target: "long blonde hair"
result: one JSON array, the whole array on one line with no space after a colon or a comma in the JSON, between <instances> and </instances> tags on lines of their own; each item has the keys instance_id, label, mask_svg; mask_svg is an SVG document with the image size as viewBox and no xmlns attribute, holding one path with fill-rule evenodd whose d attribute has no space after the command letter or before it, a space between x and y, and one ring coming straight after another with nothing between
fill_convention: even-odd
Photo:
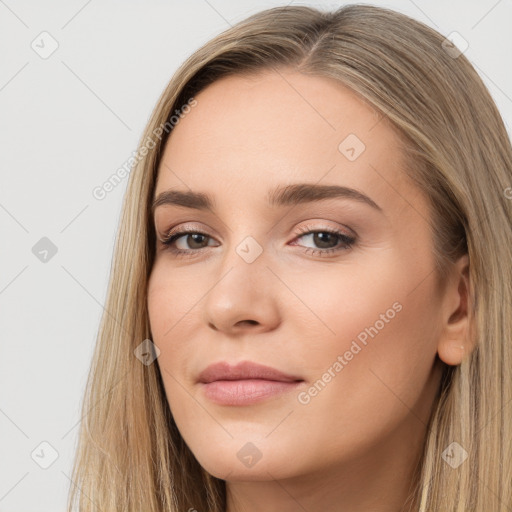
<instances>
[{"instance_id":1,"label":"long blonde hair","mask_svg":"<svg viewBox=\"0 0 512 512\"><path fill-rule=\"evenodd\" d=\"M221 77L287 67L316 76L333 78L351 89L397 129L410 165L408 171L430 200L432 211L431 226L440 276L458 256L468 253L470 264L470 305L476 347L459 366L447 366L427 431L417 482L410 501L418 512L506 512L512 504L512 208L512 147L502 119L484 84L465 56L443 42L444 37L424 24L391 10L368 5L347 5L329 13L305 6L272 8L253 15L209 41L182 64L159 99L140 142L138 156L131 170L116 242L106 302L83 403L82 420L69 497L69 511L78 502L80 511L111 510L158 512L197 511L224 512L226 505L226 483L205 472L183 441L167 403L158 364L143 365L133 353L143 340L151 338L147 309L147 285L154 258L155 235L150 212L158 166L166 139L172 131L169 119L203 89ZM456 468L446 462L443 453L455 441L467 452L467 459Z\"/></svg>"}]
</instances>

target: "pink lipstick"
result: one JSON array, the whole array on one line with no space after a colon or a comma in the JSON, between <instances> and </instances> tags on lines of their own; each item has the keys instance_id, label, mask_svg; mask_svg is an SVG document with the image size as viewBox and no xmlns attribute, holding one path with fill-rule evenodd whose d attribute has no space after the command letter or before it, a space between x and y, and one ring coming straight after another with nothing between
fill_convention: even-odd
<instances>
[{"instance_id":1,"label":"pink lipstick","mask_svg":"<svg viewBox=\"0 0 512 512\"><path fill-rule=\"evenodd\" d=\"M248 361L244 361L232 366L226 362L221 362L210 365L199 374L198 381L208 399L220 405L250 405L295 389L304 381L298 376L287 374L276 369Z\"/></svg>"}]
</instances>

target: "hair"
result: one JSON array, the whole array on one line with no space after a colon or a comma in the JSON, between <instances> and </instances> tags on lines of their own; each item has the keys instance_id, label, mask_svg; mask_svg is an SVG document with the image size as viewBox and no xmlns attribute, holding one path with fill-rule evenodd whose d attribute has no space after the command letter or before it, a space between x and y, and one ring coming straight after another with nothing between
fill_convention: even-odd
<instances>
[{"instance_id":1,"label":"hair","mask_svg":"<svg viewBox=\"0 0 512 512\"><path fill-rule=\"evenodd\" d=\"M512 148L504 123L485 85L466 57L445 51L444 36L426 25L393 10L367 5L351 4L327 13L308 6L273 7L246 18L203 45L179 67L158 101L140 141L126 191L115 246L106 301L83 400L81 424L68 502L69 511L78 500L79 511L108 510L172 512L194 509L201 511L225 512L227 496L226 482L207 473L199 464L178 431L168 404L158 364L144 365L133 355L136 347L151 336L147 307L147 286L154 259L156 241L151 210L159 163L169 131L169 119L208 85L223 77L289 69L317 77L333 78L381 114L381 118L397 132L407 164L407 173L428 197L437 273L442 278L458 257L468 254L470 337L475 347L458 366L446 365L427 429L415 487L411 490L410 503L416 512L465 511L505 512L512 503L512 357L512 202L507 191L512 191ZM466 461L454 469L441 455L455 441L469 454Z\"/></svg>"}]
</instances>

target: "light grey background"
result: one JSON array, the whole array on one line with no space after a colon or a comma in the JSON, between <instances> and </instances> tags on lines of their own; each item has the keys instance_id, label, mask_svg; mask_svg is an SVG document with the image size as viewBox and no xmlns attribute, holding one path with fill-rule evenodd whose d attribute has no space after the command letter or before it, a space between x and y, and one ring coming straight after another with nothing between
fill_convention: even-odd
<instances>
[{"instance_id":1,"label":"light grey background","mask_svg":"<svg viewBox=\"0 0 512 512\"><path fill-rule=\"evenodd\" d=\"M64 511L80 418L80 404L104 301L121 203L127 179L100 201L93 196L92 190L106 181L133 153L157 98L181 62L203 43L251 13L287 2L245 0L139 1L83 0L39 2L0 0L0 134L1 146L0 189L1 267L0 278L0 512ZM365 2L396 9L426 23L446 36L455 30L470 44L465 53L487 84L510 130L512 115L512 32L512 4L509 0L473 1L453 1L399 0L383 2ZM34 253L45 236L58 248L44 263ZM292 2L296 5L312 5L331 9L348 2ZM50 50L53 39L59 47L46 59L39 54ZM46 470L39 466L53 461L54 449L59 457Z\"/></svg>"}]
</instances>

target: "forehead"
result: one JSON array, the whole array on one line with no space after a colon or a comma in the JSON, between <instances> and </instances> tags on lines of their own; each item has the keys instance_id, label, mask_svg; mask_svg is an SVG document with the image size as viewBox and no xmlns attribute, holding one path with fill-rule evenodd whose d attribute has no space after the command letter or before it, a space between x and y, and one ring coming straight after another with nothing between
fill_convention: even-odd
<instances>
[{"instance_id":1,"label":"forehead","mask_svg":"<svg viewBox=\"0 0 512 512\"><path fill-rule=\"evenodd\" d=\"M266 71L248 76L234 75L216 81L196 96L197 105L178 122L168 139L160 164L156 192L175 187L209 191L214 194L236 187L238 193L246 192L244 200L264 195L268 189L283 183L302 181L341 184L365 190L369 194L400 194L402 188L411 186L405 178L405 164L398 134L389 122L353 92L334 79L308 75L284 69L277 71Z\"/></svg>"}]
</instances>

